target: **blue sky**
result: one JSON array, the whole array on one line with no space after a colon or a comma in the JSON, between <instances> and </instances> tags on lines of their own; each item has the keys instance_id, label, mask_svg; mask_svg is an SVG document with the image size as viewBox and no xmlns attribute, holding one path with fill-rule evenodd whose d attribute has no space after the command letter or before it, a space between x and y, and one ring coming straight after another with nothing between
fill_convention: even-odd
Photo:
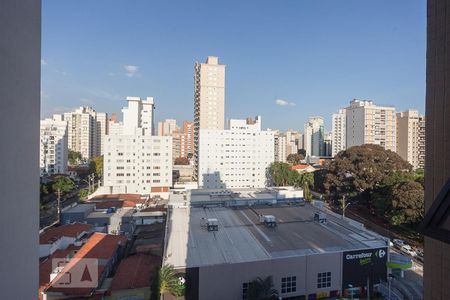
<instances>
[{"instance_id":1,"label":"blue sky","mask_svg":"<svg viewBox=\"0 0 450 300\"><path fill-rule=\"evenodd\" d=\"M43 117L84 105L93 106L97 111L120 112L127 96L155 96L155 119L175 118L179 122L193 119L193 70L195 61L204 61L207 55L219 56L220 62L227 65L226 78L226 118L243 118L262 114L263 127L302 130L304 122L311 116L322 115L330 125L331 113L347 105L352 98L373 99L375 103L395 105L398 110L414 108L424 113L425 89L426 20L426 3L422 0L382 0L372 1L350 0L305 0L201 1L79 0L75 1L43 0L42 17L42 98L41 111ZM283 106L275 104L277 98L293 104Z\"/></svg>"}]
</instances>

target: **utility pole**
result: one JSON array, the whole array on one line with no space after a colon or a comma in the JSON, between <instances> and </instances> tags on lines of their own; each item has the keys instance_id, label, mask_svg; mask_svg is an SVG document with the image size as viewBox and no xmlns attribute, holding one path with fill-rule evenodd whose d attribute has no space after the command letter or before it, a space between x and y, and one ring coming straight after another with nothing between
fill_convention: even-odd
<instances>
[{"instance_id":1,"label":"utility pole","mask_svg":"<svg viewBox=\"0 0 450 300\"><path fill-rule=\"evenodd\" d=\"M61 195L61 191L59 188L57 191L57 221L59 225L61 222L61 199L60 201Z\"/></svg>"}]
</instances>

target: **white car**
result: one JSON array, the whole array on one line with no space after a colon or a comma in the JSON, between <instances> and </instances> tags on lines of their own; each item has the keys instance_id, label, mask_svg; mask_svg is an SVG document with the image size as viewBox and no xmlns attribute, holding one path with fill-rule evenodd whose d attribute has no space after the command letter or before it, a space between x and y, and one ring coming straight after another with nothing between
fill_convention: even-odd
<instances>
[{"instance_id":1,"label":"white car","mask_svg":"<svg viewBox=\"0 0 450 300\"><path fill-rule=\"evenodd\" d=\"M394 245L399 248L401 248L404 244L405 246L405 242L402 240L398 239L394 239L392 240Z\"/></svg>"},{"instance_id":2,"label":"white car","mask_svg":"<svg viewBox=\"0 0 450 300\"><path fill-rule=\"evenodd\" d=\"M399 248L404 252L412 256L417 256L417 253L411 248L412 247L406 244L403 245Z\"/></svg>"}]
</instances>

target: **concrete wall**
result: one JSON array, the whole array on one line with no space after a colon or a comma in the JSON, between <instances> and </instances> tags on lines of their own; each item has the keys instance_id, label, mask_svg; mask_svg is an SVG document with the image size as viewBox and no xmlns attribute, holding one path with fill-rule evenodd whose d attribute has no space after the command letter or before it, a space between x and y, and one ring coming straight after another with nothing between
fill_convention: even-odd
<instances>
[{"instance_id":1,"label":"concrete wall","mask_svg":"<svg viewBox=\"0 0 450 300\"><path fill-rule=\"evenodd\" d=\"M1 247L0 264L0 287L2 299L36 299L38 288L38 240L39 222L38 218L39 188L39 128L40 110L41 8L41 0L0 0L0 7L0 156L2 160L2 166L0 178L1 202L2 206L7 208L0 210L0 243Z\"/></svg>"},{"instance_id":2,"label":"concrete wall","mask_svg":"<svg viewBox=\"0 0 450 300\"><path fill-rule=\"evenodd\" d=\"M264 278L268 276L273 276L274 288L279 292L279 296L287 297L314 294L319 291L324 291L341 290L342 282L342 253L330 253L326 254L313 255L252 262L236 264L228 264L213 266L199 267L199 299L242 299L242 284L246 282L250 282L258 277ZM296 283L297 291L294 293L281 294L281 279L288 276L296 276ZM320 272L332 272L332 280L331 287L322 289L317 289L317 274Z\"/></svg>"},{"instance_id":3,"label":"concrete wall","mask_svg":"<svg viewBox=\"0 0 450 300\"><path fill-rule=\"evenodd\" d=\"M425 203L426 209L430 208L435 198L450 175L450 103L449 99L450 91L450 51L449 44L450 26L450 2L445 0L428 0L427 60L426 120ZM437 299L450 299L450 289L447 285L450 281L450 245L431 238L425 238L424 292L426 300Z\"/></svg>"}]
</instances>

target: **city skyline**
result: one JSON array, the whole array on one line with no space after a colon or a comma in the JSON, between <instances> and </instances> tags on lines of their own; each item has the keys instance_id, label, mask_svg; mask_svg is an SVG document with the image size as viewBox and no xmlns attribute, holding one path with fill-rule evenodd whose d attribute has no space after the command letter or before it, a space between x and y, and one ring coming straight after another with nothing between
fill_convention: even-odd
<instances>
[{"instance_id":1,"label":"city skyline","mask_svg":"<svg viewBox=\"0 0 450 300\"><path fill-rule=\"evenodd\" d=\"M264 116L264 128L301 130L308 117L318 115L325 117L325 127L331 129L331 115L354 99L370 99L379 104L394 105L398 111L415 109L424 114L425 29L425 5L419 1L389 3L390 10L383 11L383 3L362 4L358 3L330 4L325 11L317 5L288 2L281 5L258 1L258 11L254 13L252 4L225 3L213 8L216 17L206 14L203 21L192 19L192 10L206 13L209 6L200 4L190 7L180 2L177 11L178 25L183 26L183 33L179 33L176 26L170 25L175 15L169 12L174 4L146 4L139 2L128 5L112 2L103 10L102 2L86 3L84 8L71 9L70 5L47 1L43 5L42 97L41 118L71 110L82 105L89 105L100 111L120 113L125 96L154 96L157 103L157 121L172 118L180 121L193 119L193 73L195 61L203 62L208 55L217 55L222 63L227 65L226 78L225 118L243 118L257 114ZM118 17L123 18L130 14L132 22L117 22ZM179 43L186 44L182 51L176 51ZM154 8L161 12L159 16L151 14ZM227 21L231 15L235 19L234 25ZM238 29L242 35L235 36ZM380 16L385 21L380 25ZM143 18L147 12L151 17ZM361 28L353 26L357 22Z\"/></svg>"}]
</instances>

